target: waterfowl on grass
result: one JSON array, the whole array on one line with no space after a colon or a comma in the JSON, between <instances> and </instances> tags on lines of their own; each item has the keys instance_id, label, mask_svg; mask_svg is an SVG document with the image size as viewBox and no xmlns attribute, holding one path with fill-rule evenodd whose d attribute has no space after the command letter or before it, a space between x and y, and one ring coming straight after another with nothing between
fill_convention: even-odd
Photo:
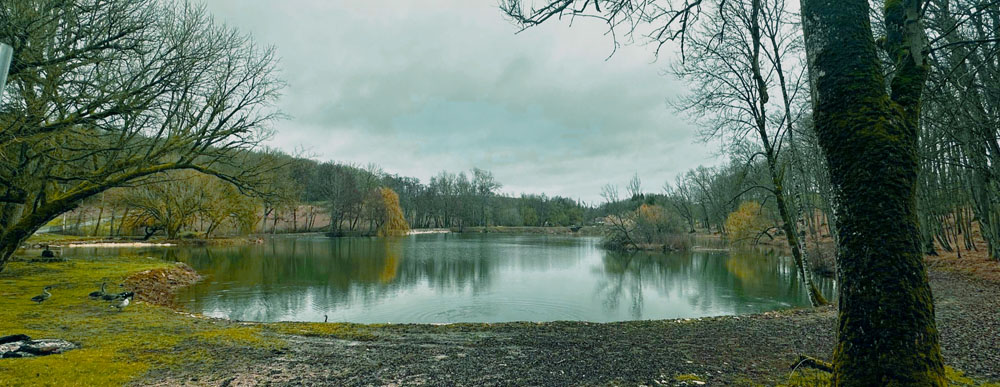
<instances>
[{"instance_id":1,"label":"waterfowl on grass","mask_svg":"<svg viewBox=\"0 0 1000 387\"><path fill-rule=\"evenodd\" d=\"M51 290L52 286L47 286L43 288L43 293L39 295L37 295L31 298L31 301L38 303L45 301L51 297L51 293L48 291Z\"/></svg>"},{"instance_id":2,"label":"waterfowl on grass","mask_svg":"<svg viewBox=\"0 0 1000 387\"><path fill-rule=\"evenodd\" d=\"M105 293L100 296L101 299L105 301L112 301L120 299L121 297L124 293ZM121 288L124 288L124 284L117 285Z\"/></svg>"},{"instance_id":3,"label":"waterfowl on grass","mask_svg":"<svg viewBox=\"0 0 1000 387\"><path fill-rule=\"evenodd\" d=\"M120 311L121 310L126 307L130 304L130 300L134 297L134 292L128 291L120 294L121 298L116 302L112 303L111 307L116 308Z\"/></svg>"},{"instance_id":4,"label":"waterfowl on grass","mask_svg":"<svg viewBox=\"0 0 1000 387\"><path fill-rule=\"evenodd\" d=\"M106 293L106 282L103 282L100 289L101 290L92 292L88 296L93 299L99 298L105 295Z\"/></svg>"}]
</instances>

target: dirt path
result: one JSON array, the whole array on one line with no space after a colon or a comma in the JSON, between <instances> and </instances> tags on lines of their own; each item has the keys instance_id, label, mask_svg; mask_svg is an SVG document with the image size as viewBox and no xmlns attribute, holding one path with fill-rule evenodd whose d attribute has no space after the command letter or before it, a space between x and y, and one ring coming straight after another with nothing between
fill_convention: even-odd
<instances>
[{"instance_id":1,"label":"dirt path","mask_svg":"<svg viewBox=\"0 0 1000 387\"><path fill-rule=\"evenodd\" d=\"M422 385L600 385L613 384L678 385L676 375L694 374L709 385L741 385L751 381L771 385L786 377L790 366L801 353L827 359L834 343L835 309L825 308L734 317L599 324L575 322L454 325L450 326L396 325L376 329L377 340L360 342L325 338L288 336L289 349L209 374L159 380L165 384L187 383L221 385ZM978 378L1000 381L1000 285L975 281L961 275L935 272L931 276L937 304L937 313L947 363Z\"/></svg>"}]
</instances>

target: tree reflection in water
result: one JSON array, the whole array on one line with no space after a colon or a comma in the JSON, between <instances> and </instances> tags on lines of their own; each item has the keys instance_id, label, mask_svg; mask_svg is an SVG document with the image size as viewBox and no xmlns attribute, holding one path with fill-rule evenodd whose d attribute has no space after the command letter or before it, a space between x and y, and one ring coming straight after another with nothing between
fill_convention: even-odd
<instances>
[{"instance_id":1,"label":"tree reflection in water","mask_svg":"<svg viewBox=\"0 0 1000 387\"><path fill-rule=\"evenodd\" d=\"M749 313L808 305L808 299L800 291L791 261L758 251L668 253L611 253L598 248L598 239L531 235L521 236L486 234L431 234L397 238L275 237L261 245L196 248L190 247L119 250L72 249L67 253L82 257L123 254L159 257L189 263L207 278L182 292L177 301L190 311L242 320L269 321L287 320L322 321L325 313L334 321L380 322L539 321L564 320L610 321L689 317ZM832 281L820 282L826 295L834 294Z\"/></svg>"},{"instance_id":2,"label":"tree reflection in water","mask_svg":"<svg viewBox=\"0 0 1000 387\"><path fill-rule=\"evenodd\" d=\"M745 249L730 252L700 251L683 253L609 252L604 255L601 268L603 276L598 283L597 292L605 308L611 311L617 311L624 300L630 304L629 314L632 319L657 318L643 315L644 297L653 293L666 298L682 298L694 309L709 315L718 310L731 310L733 314L761 312L761 303L785 302L791 306L809 302L801 288L794 265L787 257L781 257L773 251ZM829 299L835 298L835 282L828 279L819 279L820 288Z\"/></svg>"}]
</instances>

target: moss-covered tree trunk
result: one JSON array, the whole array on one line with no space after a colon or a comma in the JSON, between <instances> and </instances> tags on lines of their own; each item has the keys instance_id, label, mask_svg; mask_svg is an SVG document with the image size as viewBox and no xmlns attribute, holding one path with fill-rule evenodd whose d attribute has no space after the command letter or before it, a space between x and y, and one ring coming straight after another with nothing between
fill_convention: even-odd
<instances>
[{"instance_id":1,"label":"moss-covered tree trunk","mask_svg":"<svg viewBox=\"0 0 1000 387\"><path fill-rule=\"evenodd\" d=\"M916 210L917 154L917 130L920 100L927 71L923 50L927 42L920 21L919 3L915 0L888 0L885 13L888 36L879 40L895 62L891 93L887 93L869 19L869 3L865 0L802 0L802 16L811 82L816 130L829 165L840 238L838 276L840 287L838 340L833 359L835 384L839 386L944 386L945 382L932 296L922 258Z\"/></svg>"},{"instance_id":2,"label":"moss-covered tree trunk","mask_svg":"<svg viewBox=\"0 0 1000 387\"><path fill-rule=\"evenodd\" d=\"M27 239L43 226L60 215L73 209L78 201L71 199L64 202L52 202L38 208L26 216L20 218L16 217L22 210L11 204L0 205L0 272L2 272L13 255Z\"/></svg>"}]
</instances>

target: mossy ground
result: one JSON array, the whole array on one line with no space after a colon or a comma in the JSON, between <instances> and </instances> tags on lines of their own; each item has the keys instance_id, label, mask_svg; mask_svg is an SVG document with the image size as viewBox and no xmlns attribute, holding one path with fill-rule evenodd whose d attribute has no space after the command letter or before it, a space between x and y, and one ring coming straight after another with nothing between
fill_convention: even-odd
<instances>
[{"instance_id":1,"label":"mossy ground","mask_svg":"<svg viewBox=\"0 0 1000 387\"><path fill-rule=\"evenodd\" d=\"M87 295L105 281L116 285L132 273L172 265L159 260L115 257L96 260L49 263L32 263L12 262L0 276L0 335L26 334L34 338L60 338L80 344L80 348L63 354L33 358L0 360L0 385L124 385L151 371L176 368L193 369L209 367L225 358L217 356L221 349L269 349L283 346L283 341L257 326L191 317L163 307L137 303L121 311L112 308L105 302L88 299ZM29 301L45 286L53 286L51 299L39 304Z\"/></svg>"},{"instance_id":2,"label":"mossy ground","mask_svg":"<svg viewBox=\"0 0 1000 387\"><path fill-rule=\"evenodd\" d=\"M293 322L280 322L267 324L268 329L279 333L312 337L325 337L345 340L364 341L371 341L377 338L376 330L382 325L370 325L347 323L315 323Z\"/></svg>"},{"instance_id":3,"label":"mossy ground","mask_svg":"<svg viewBox=\"0 0 1000 387\"><path fill-rule=\"evenodd\" d=\"M832 386L830 373L820 371L812 369L804 369L795 371L790 374L787 382L779 385L779 387L817 387ZM949 386L958 387L1000 387L998 383L981 382L965 376L963 372L956 370L951 367L946 367L945 370Z\"/></svg>"},{"instance_id":4,"label":"mossy ground","mask_svg":"<svg viewBox=\"0 0 1000 387\"><path fill-rule=\"evenodd\" d=\"M107 238L101 237L66 235L50 233L44 233L42 234L34 234L24 243L31 245L42 245L51 244L53 245L64 244L72 242L82 242L99 241Z\"/></svg>"},{"instance_id":5,"label":"mossy ground","mask_svg":"<svg viewBox=\"0 0 1000 387\"><path fill-rule=\"evenodd\" d=\"M108 282L110 291L117 291L117 285L131 275L151 270L170 268L175 264L156 259L133 257L103 257L91 259L52 263L11 262L0 276L0 336L25 333L33 338L60 338L79 344L81 348L57 355L33 358L0 360L0 386L19 385L123 385L150 375L193 374L208 372L215 366L242 356L252 356L255 351L263 357L286 346L282 336L286 334L352 340L374 340L378 325L305 323L242 323L196 317L159 306L138 302L121 311L111 308L107 302L89 299L86 295L99 288L100 282ZM39 305L29 300L46 286L53 286L51 298Z\"/></svg>"},{"instance_id":6,"label":"mossy ground","mask_svg":"<svg viewBox=\"0 0 1000 387\"><path fill-rule=\"evenodd\" d=\"M47 245L60 246L83 243L134 243L138 242L147 243L168 243L182 245L206 245L219 246L242 245L254 243L259 239L251 236L214 236L210 238L190 237L171 239L160 236L156 236L146 240L142 240L139 236L123 237L91 236L69 235L50 233L33 234L29 239L24 242L24 245L29 246Z\"/></svg>"}]
</instances>

